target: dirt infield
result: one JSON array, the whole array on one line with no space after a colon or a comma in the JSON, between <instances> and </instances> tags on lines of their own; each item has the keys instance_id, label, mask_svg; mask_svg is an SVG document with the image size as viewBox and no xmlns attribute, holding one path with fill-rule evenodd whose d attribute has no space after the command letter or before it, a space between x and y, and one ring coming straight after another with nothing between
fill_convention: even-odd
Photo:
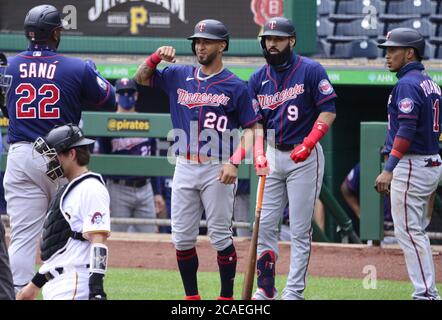
<instances>
[{"instance_id":1,"label":"dirt infield","mask_svg":"<svg viewBox=\"0 0 442 320\"><path fill-rule=\"evenodd\" d=\"M397 247L391 246L387 248L371 247L364 245L350 245L313 243L309 267L309 274L315 276L355 278L365 278L364 267L370 265L376 268L378 279L399 280L408 281L408 276L402 251ZM114 267L162 269L177 270L175 251L169 235L151 235L121 234L115 233L110 238L108 243L110 252L109 266ZM199 237L197 247L200 271L214 271L218 270L215 250L211 248L209 240L205 237ZM287 274L289 269L290 253L290 244L282 241L279 246L280 250L280 257L275 271L279 274ZM244 238L235 238L235 245L238 257L238 272L245 272L245 262L250 241ZM433 257L435 262L437 282L442 282L442 247L433 247Z\"/></svg>"}]
</instances>

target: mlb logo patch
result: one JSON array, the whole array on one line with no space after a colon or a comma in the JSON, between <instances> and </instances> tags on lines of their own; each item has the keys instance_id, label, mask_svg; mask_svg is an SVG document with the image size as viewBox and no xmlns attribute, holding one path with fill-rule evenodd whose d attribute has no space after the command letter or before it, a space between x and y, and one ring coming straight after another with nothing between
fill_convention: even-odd
<instances>
[{"instance_id":1,"label":"mlb logo patch","mask_svg":"<svg viewBox=\"0 0 442 320\"><path fill-rule=\"evenodd\" d=\"M318 88L321 94L326 95L330 95L334 90L331 84L327 79L322 79L324 80L321 80L318 86Z\"/></svg>"},{"instance_id":2,"label":"mlb logo patch","mask_svg":"<svg viewBox=\"0 0 442 320\"><path fill-rule=\"evenodd\" d=\"M198 27L198 28L200 32L204 32L206 28L206 24L204 23L200 23Z\"/></svg>"},{"instance_id":3,"label":"mlb logo patch","mask_svg":"<svg viewBox=\"0 0 442 320\"><path fill-rule=\"evenodd\" d=\"M398 105L399 105L399 110L404 113L410 113L414 108L414 101L409 98L405 98L400 101Z\"/></svg>"}]
</instances>

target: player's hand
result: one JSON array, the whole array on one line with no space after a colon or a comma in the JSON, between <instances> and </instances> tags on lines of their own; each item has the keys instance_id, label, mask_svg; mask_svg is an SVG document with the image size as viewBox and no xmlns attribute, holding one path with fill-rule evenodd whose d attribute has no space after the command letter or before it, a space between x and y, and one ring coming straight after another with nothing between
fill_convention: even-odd
<instances>
[{"instance_id":1,"label":"player's hand","mask_svg":"<svg viewBox=\"0 0 442 320\"><path fill-rule=\"evenodd\" d=\"M219 181L224 184L232 184L236 182L238 169L236 166L230 163L226 163L228 164L224 164L221 170L219 178Z\"/></svg>"},{"instance_id":2,"label":"player's hand","mask_svg":"<svg viewBox=\"0 0 442 320\"><path fill-rule=\"evenodd\" d=\"M389 194L390 190L390 185L393 177L393 173L384 170L376 179L375 184L375 188L378 193L383 194Z\"/></svg>"},{"instance_id":3,"label":"player's hand","mask_svg":"<svg viewBox=\"0 0 442 320\"><path fill-rule=\"evenodd\" d=\"M35 300L38 294L40 289L31 282L24 287L16 294L16 300Z\"/></svg>"},{"instance_id":4,"label":"player's hand","mask_svg":"<svg viewBox=\"0 0 442 320\"><path fill-rule=\"evenodd\" d=\"M164 199L162 195L155 195L154 198L155 207L156 211L157 214L161 212L165 211L165 203Z\"/></svg>"},{"instance_id":5,"label":"player's hand","mask_svg":"<svg viewBox=\"0 0 442 320\"><path fill-rule=\"evenodd\" d=\"M175 63L176 61L176 55L175 57L176 52L175 48L170 46L161 46L163 47L159 47L156 52L159 57L163 60L168 62Z\"/></svg>"},{"instance_id":6,"label":"player's hand","mask_svg":"<svg viewBox=\"0 0 442 320\"><path fill-rule=\"evenodd\" d=\"M270 171L270 168L267 160L265 155L258 155L254 160L254 165L256 173L259 176L268 175Z\"/></svg>"},{"instance_id":7,"label":"player's hand","mask_svg":"<svg viewBox=\"0 0 442 320\"><path fill-rule=\"evenodd\" d=\"M311 154L312 148L308 143L307 144L305 139L304 142L301 144L295 147L295 148L290 155L291 159L296 163L302 162L306 160L309 156Z\"/></svg>"}]
</instances>

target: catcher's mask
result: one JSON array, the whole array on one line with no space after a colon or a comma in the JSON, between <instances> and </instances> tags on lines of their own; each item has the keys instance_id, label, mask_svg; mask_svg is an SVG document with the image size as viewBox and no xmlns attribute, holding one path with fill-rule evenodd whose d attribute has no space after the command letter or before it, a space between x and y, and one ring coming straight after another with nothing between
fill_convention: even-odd
<instances>
[{"instance_id":1,"label":"catcher's mask","mask_svg":"<svg viewBox=\"0 0 442 320\"><path fill-rule=\"evenodd\" d=\"M96 140L85 138L83 132L77 125L67 124L68 125L58 126L53 129L44 137L38 137L35 141L33 147L33 152L35 151L45 159L47 168L46 175L53 181L57 180L58 178L63 177L64 173L60 162L57 156L60 153L76 147L93 144Z\"/></svg>"},{"instance_id":2,"label":"catcher's mask","mask_svg":"<svg viewBox=\"0 0 442 320\"><path fill-rule=\"evenodd\" d=\"M12 77L11 75L7 75L6 72L8 62L6 56L2 53L0 51L0 106L4 106L4 97L5 97L10 86L12 81Z\"/></svg>"}]
</instances>

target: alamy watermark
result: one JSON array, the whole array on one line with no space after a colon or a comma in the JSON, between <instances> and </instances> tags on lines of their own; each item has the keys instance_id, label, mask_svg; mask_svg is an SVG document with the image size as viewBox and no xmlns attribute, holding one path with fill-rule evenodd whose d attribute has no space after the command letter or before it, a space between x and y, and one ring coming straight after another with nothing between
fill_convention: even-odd
<instances>
[{"instance_id":1,"label":"alamy watermark","mask_svg":"<svg viewBox=\"0 0 442 320\"><path fill-rule=\"evenodd\" d=\"M363 288L367 290L373 289L377 289L377 270L375 266L373 265L365 265L362 272L366 275L363 280Z\"/></svg>"},{"instance_id":2,"label":"alamy watermark","mask_svg":"<svg viewBox=\"0 0 442 320\"><path fill-rule=\"evenodd\" d=\"M190 161L201 160L201 162L222 163L227 163L229 159L240 143L242 135L245 134L246 130L241 131L238 129L225 129L221 131L209 128L200 129L200 123L197 121L190 121L188 130L178 129L173 129L168 132L167 140L173 143L168 149L167 157L170 164L176 164L176 157L180 156ZM253 139L244 139L244 148L249 151L253 150ZM245 157L242 163L249 164L253 164L253 152L248 152ZM271 142L275 140L275 130L271 129L266 131L267 140ZM255 132L249 132L250 136L258 134L256 130Z\"/></svg>"}]
</instances>

